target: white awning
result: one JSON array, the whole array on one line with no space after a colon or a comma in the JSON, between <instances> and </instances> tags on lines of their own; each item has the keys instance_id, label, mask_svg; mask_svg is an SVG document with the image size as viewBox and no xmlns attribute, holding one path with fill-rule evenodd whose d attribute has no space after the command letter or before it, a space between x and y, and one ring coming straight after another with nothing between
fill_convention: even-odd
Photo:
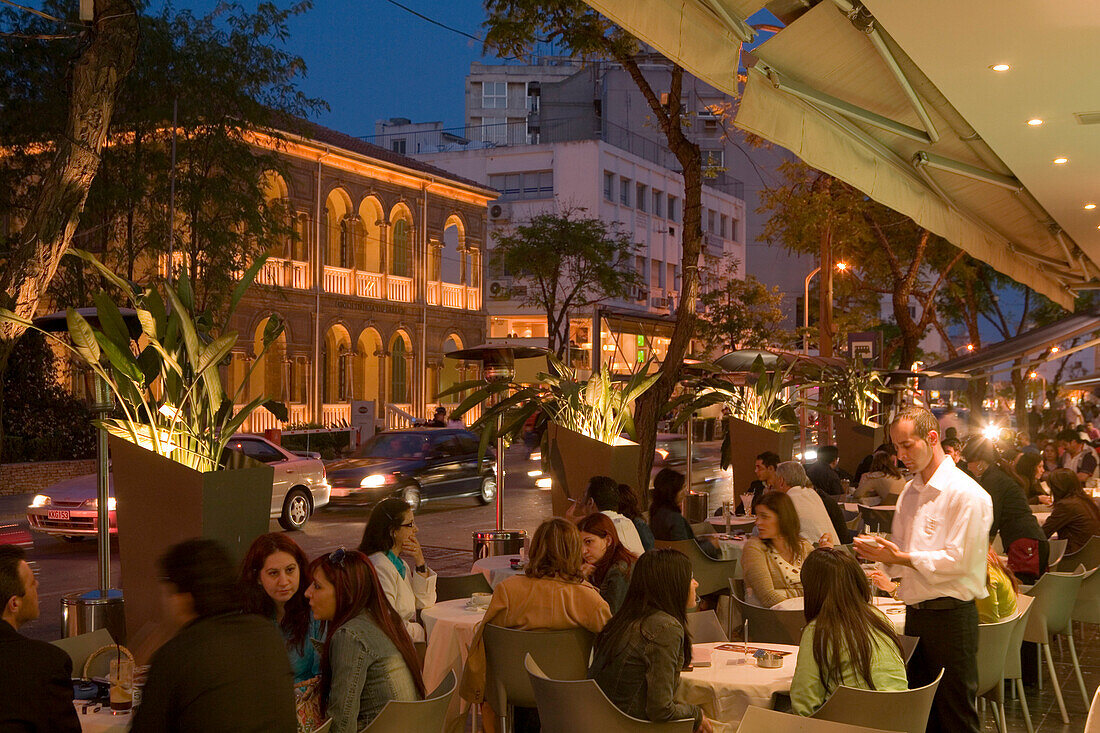
<instances>
[{"instance_id":1,"label":"white awning","mask_svg":"<svg viewBox=\"0 0 1100 733\"><path fill-rule=\"evenodd\" d=\"M964 20L952 0L899 3L894 0L821 0L752 52L759 60L749 73L735 124L794 152L810 165L832 175L907 216L1006 275L1071 309L1075 290L1100 288L1100 208L1094 217L1083 205L1099 195L1100 131L1083 126L1092 118L1072 110L1100 110L1100 86L1093 77L1096 63L1081 64L1081 56L1100 46L1100 2L1065 0L1072 8L1055 11L1031 0L1007 4L991 0L967 0ZM758 3L727 0L588 0L590 4L711 85L732 93L731 54L711 57L723 29L731 46L743 39L724 19L735 11L751 13ZM1048 118L1046 138L1032 134L1025 121L1038 114ZM1007 60L1020 68L1000 76L989 66ZM693 18L701 18L697 45L685 35ZM1077 34L1055 41L1071 14ZM1054 157L1070 157L1071 166L1054 165ZM1081 201L1066 199L1077 190ZM871 15L880 8L884 19Z\"/></svg>"}]
</instances>

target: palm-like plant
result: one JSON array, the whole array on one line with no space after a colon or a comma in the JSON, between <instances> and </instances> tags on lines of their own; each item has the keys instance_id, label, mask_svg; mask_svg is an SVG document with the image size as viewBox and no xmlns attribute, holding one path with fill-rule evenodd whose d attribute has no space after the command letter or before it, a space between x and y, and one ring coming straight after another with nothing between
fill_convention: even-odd
<instances>
[{"instance_id":1,"label":"palm-like plant","mask_svg":"<svg viewBox=\"0 0 1100 733\"><path fill-rule=\"evenodd\" d=\"M676 414L672 425L677 426L684 423L691 414L705 407L722 403L729 407L732 415L751 424L779 432L797 425L796 402L787 397L796 386L792 377L797 365L793 362L784 369L777 368L769 371L761 358L757 357L750 369L750 375L743 385L733 384L728 378L718 374L707 376L695 381L688 392L679 396L666 406L666 411Z\"/></svg>"},{"instance_id":2,"label":"palm-like plant","mask_svg":"<svg viewBox=\"0 0 1100 733\"><path fill-rule=\"evenodd\" d=\"M113 393L122 416L96 421L109 432L201 472L219 468L226 445L252 412L262 406L284 421L287 416L284 404L257 397L235 412L233 408L262 357L283 331L284 325L275 315L267 321L261 350L233 396L227 395L218 370L238 340L238 333L228 330L228 321L267 258L261 256L245 273L233 292L225 318L215 327L211 313L195 312L194 295L186 273L173 286L143 288L120 278L89 253L71 249L70 253L90 264L117 289L136 312L142 333L135 345L119 308L106 291L95 295L99 327L94 327L72 307L65 312L71 344L49 332L44 335L88 365ZM1 308L0 317L39 331L33 323Z\"/></svg>"},{"instance_id":3,"label":"palm-like plant","mask_svg":"<svg viewBox=\"0 0 1100 733\"><path fill-rule=\"evenodd\" d=\"M578 380L576 371L552 354L547 356L554 374L539 373L535 384L525 385L506 380L492 382L470 381L457 384L438 397L473 390L454 411L459 417L480 403L485 406L479 419L471 426L481 431L482 451L499 434L512 441L520 435L526 422L534 415L537 424L551 422L607 444L615 445L624 432L634 438L635 432L632 411L633 402L657 381L659 375L646 375L648 364L638 372L622 380L615 379L606 368L594 374L586 380Z\"/></svg>"},{"instance_id":4,"label":"palm-like plant","mask_svg":"<svg viewBox=\"0 0 1100 733\"><path fill-rule=\"evenodd\" d=\"M817 399L813 409L818 411L842 416L860 424L872 424L879 416L880 394L886 391L884 383L879 373L859 360L849 365L838 367L829 367L823 371L820 378L811 385L817 387Z\"/></svg>"}]
</instances>

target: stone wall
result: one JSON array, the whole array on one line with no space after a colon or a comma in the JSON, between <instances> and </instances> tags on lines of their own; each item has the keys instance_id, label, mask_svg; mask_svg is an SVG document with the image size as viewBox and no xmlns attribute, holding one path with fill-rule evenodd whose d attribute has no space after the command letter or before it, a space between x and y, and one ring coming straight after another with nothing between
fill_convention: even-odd
<instances>
[{"instance_id":1,"label":"stone wall","mask_svg":"<svg viewBox=\"0 0 1100 733\"><path fill-rule=\"evenodd\" d=\"M95 472L96 468L94 459L41 462L9 463L0 465L0 495L19 494L39 491L59 481Z\"/></svg>"}]
</instances>

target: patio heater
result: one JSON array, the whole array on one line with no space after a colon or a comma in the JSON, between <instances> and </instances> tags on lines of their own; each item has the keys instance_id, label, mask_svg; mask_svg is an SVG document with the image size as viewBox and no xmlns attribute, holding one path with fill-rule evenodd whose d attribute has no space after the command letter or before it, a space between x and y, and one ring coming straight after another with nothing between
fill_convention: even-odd
<instances>
[{"instance_id":1,"label":"patio heater","mask_svg":"<svg viewBox=\"0 0 1100 733\"><path fill-rule=\"evenodd\" d=\"M101 628L108 628L117 643L124 643L126 638L122 591L111 587L110 548L110 472L106 429L98 428L96 445L97 485L97 532L98 586L95 590L70 593L62 596L63 636L74 636ZM114 409L114 399L107 384L100 376L93 374L88 407L100 418ZM68 326L65 312L57 312L34 319L34 325L44 331L54 333L68 333ZM136 311L131 309L119 309L132 338L136 338L141 331ZM76 309L78 313L94 327L99 327L97 308Z\"/></svg>"},{"instance_id":2,"label":"patio heater","mask_svg":"<svg viewBox=\"0 0 1100 733\"><path fill-rule=\"evenodd\" d=\"M523 546L526 535L524 530L504 530L505 442L500 432L503 420L497 416L496 464L495 529L473 532L473 546L475 559L490 555L517 554ZM481 362L483 380L490 383L511 380L515 374L514 360L544 356L548 353L547 349L504 342L485 344L446 353L445 357L467 361Z\"/></svg>"}]
</instances>

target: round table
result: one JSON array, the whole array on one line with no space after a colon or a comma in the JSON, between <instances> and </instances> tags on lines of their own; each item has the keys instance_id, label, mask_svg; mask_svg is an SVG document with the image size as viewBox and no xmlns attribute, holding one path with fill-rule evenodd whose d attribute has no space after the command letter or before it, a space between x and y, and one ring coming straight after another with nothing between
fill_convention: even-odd
<instances>
[{"instance_id":1,"label":"round table","mask_svg":"<svg viewBox=\"0 0 1100 733\"><path fill-rule=\"evenodd\" d=\"M81 712L87 701L80 700L74 702L79 720L82 733L123 733L130 728L132 713L117 715L113 715L109 706L104 705L98 712L92 712L90 707L88 713Z\"/></svg>"},{"instance_id":2,"label":"round table","mask_svg":"<svg viewBox=\"0 0 1100 733\"><path fill-rule=\"evenodd\" d=\"M901 602L889 597L874 596L871 601L875 606L879 607L891 622L899 635L904 634L905 616L905 605ZM795 597L781 601L771 608L778 610L804 610L804 597Z\"/></svg>"},{"instance_id":3,"label":"round table","mask_svg":"<svg viewBox=\"0 0 1100 733\"><path fill-rule=\"evenodd\" d=\"M469 599L461 598L438 603L420 612L427 636L427 644L423 673L426 689L434 689L446 676L451 669L460 677L476 628L485 616L484 606L475 610L467 606Z\"/></svg>"},{"instance_id":4,"label":"round table","mask_svg":"<svg viewBox=\"0 0 1100 733\"><path fill-rule=\"evenodd\" d=\"M726 535L722 533L715 533L711 534L704 534L698 535L697 539L702 541L711 540L712 544L716 542L719 552L718 560L740 560L744 546L747 540L746 537ZM741 568L739 563L738 568L738 577L740 577Z\"/></svg>"},{"instance_id":5,"label":"round table","mask_svg":"<svg viewBox=\"0 0 1100 733\"><path fill-rule=\"evenodd\" d=\"M705 716L715 723L715 731L735 731L748 706L772 707L773 694L789 692L797 660L798 647L778 644L760 644L762 648L790 652L783 660L783 666L774 669L758 668L753 661L747 661L742 650L724 651L715 649L722 644L693 644L693 657L697 659L710 658L710 667L697 667L681 673L680 683L675 696L677 700L701 706ZM731 643L738 647L738 642Z\"/></svg>"},{"instance_id":6,"label":"round table","mask_svg":"<svg viewBox=\"0 0 1100 733\"><path fill-rule=\"evenodd\" d=\"M730 521L730 526L731 530L747 530L755 524L756 520L755 516L731 516ZM720 531L724 531L726 526L725 518L721 516L710 516L705 520Z\"/></svg>"},{"instance_id":7,"label":"round table","mask_svg":"<svg viewBox=\"0 0 1100 733\"><path fill-rule=\"evenodd\" d=\"M494 589L502 580L508 577L523 574L524 570L515 570L511 568L510 564L513 559L520 560L520 555L515 554L511 555L501 555L485 557L474 562L470 573L481 572Z\"/></svg>"}]
</instances>

